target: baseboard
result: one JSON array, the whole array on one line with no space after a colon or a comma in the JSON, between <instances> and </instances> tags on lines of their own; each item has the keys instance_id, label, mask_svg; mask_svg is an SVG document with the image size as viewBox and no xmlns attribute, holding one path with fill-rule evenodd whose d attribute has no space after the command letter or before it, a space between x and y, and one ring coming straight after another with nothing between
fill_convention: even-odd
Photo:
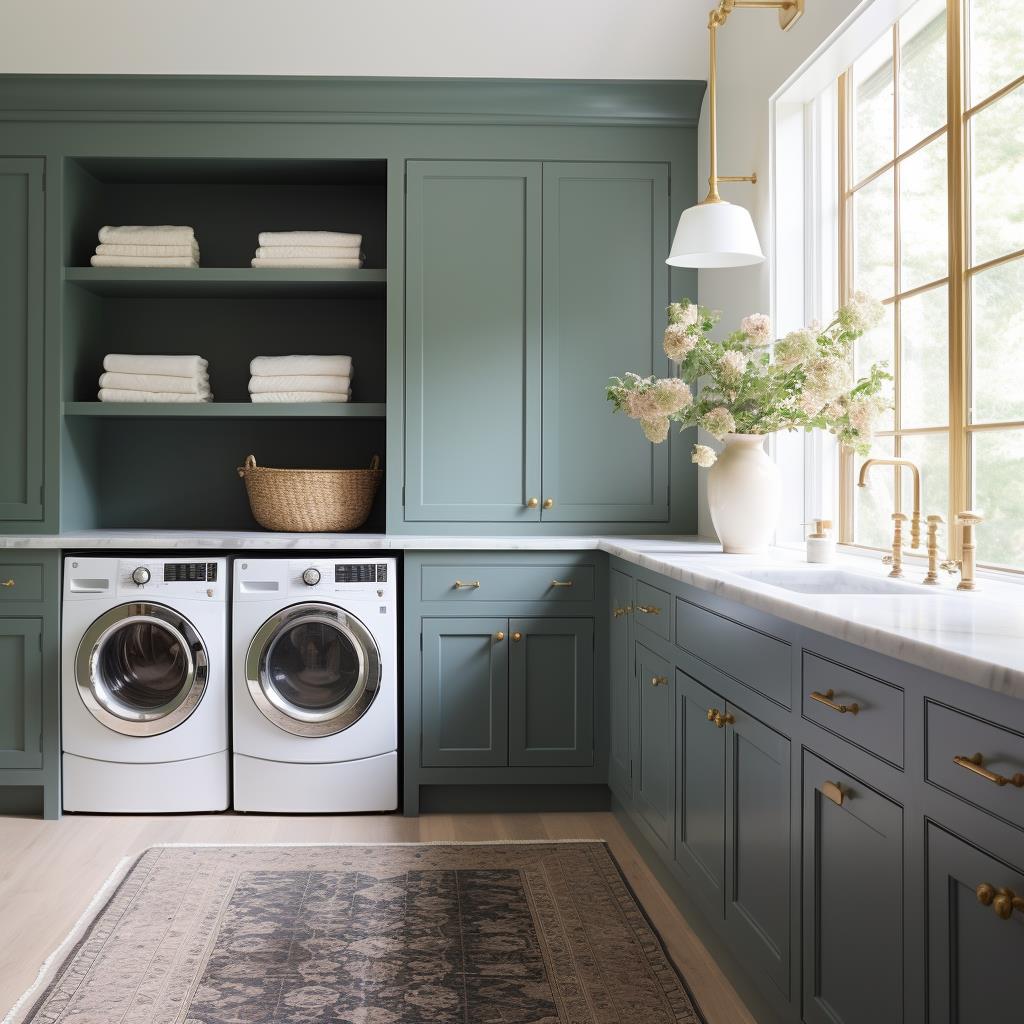
<instances>
[{"instance_id":1,"label":"baseboard","mask_svg":"<svg viewBox=\"0 0 1024 1024\"><path fill-rule=\"evenodd\" d=\"M570 811L580 812L609 810L611 793L605 784L589 785L425 785L420 787L420 813L514 813Z\"/></svg>"},{"instance_id":2,"label":"baseboard","mask_svg":"<svg viewBox=\"0 0 1024 1024\"><path fill-rule=\"evenodd\" d=\"M0 786L0 815L17 816L42 816L44 807L44 789L42 785L36 786L26 785L24 786Z\"/></svg>"}]
</instances>

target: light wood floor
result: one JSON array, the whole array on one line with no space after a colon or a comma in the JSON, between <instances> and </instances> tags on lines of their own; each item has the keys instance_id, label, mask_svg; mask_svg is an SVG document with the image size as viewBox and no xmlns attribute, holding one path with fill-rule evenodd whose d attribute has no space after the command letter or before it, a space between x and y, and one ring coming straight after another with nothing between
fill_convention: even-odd
<instances>
[{"instance_id":1,"label":"light wood floor","mask_svg":"<svg viewBox=\"0 0 1024 1024\"><path fill-rule=\"evenodd\" d=\"M409 819L396 816L335 817L195 816L145 817L69 816L58 822L0 816L0 1019L33 981L41 964L63 940L122 857L136 855L150 845L166 842L375 842L398 841L599 838L607 841L673 958L686 977L711 1024L753 1024L753 1018L644 863L612 814L606 813L429 815Z\"/></svg>"}]
</instances>

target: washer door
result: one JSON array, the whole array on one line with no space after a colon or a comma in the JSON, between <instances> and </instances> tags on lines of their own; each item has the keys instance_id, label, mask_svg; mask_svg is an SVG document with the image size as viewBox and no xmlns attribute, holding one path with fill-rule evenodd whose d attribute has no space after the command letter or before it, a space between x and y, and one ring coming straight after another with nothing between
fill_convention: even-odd
<instances>
[{"instance_id":1,"label":"washer door","mask_svg":"<svg viewBox=\"0 0 1024 1024\"><path fill-rule=\"evenodd\" d=\"M102 725L127 736L153 736L169 731L188 719L202 700L208 684L209 657L203 640L191 622L173 609L154 603L131 603L114 607L96 619L84 634L76 655L76 684L86 708Z\"/></svg>"},{"instance_id":2,"label":"washer door","mask_svg":"<svg viewBox=\"0 0 1024 1024\"><path fill-rule=\"evenodd\" d=\"M360 620L335 605L304 603L286 608L266 621L252 639L246 659L247 687L258 709L272 724L291 734L304 737L323 737L340 733L359 720L375 700L380 687L381 661L377 645L371 633Z\"/></svg>"}]
</instances>

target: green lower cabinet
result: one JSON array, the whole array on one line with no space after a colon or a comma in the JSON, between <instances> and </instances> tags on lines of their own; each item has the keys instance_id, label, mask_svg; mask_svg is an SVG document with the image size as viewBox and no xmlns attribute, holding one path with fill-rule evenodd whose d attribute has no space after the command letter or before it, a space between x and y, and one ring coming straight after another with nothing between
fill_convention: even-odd
<instances>
[{"instance_id":1,"label":"green lower cabinet","mask_svg":"<svg viewBox=\"0 0 1024 1024\"><path fill-rule=\"evenodd\" d=\"M1024 963L1024 905L1015 908L1009 893L1024 897L1024 842L1013 843L1012 862L986 852L930 823L927 832L927 865L928 1021L932 1024L1018 1024L1024 1017L1022 1005L1021 968Z\"/></svg>"},{"instance_id":2,"label":"green lower cabinet","mask_svg":"<svg viewBox=\"0 0 1024 1024\"><path fill-rule=\"evenodd\" d=\"M593 648L593 621L588 619L538 617L526 619L511 619L508 624L509 688L509 764L513 766L547 766L592 765L594 760Z\"/></svg>"},{"instance_id":3,"label":"green lower cabinet","mask_svg":"<svg viewBox=\"0 0 1024 1024\"><path fill-rule=\"evenodd\" d=\"M0 769L41 769L43 760L42 739L43 691L42 656L43 620L38 618L0 618Z\"/></svg>"},{"instance_id":4,"label":"green lower cabinet","mask_svg":"<svg viewBox=\"0 0 1024 1024\"><path fill-rule=\"evenodd\" d=\"M812 754L804 752L803 781L803 1018L806 1024L859 1024L866 1021L897 1022L904 1020L903 829L902 807ZM966 1016L959 1020L989 1019Z\"/></svg>"},{"instance_id":5,"label":"green lower cabinet","mask_svg":"<svg viewBox=\"0 0 1024 1024\"><path fill-rule=\"evenodd\" d=\"M467 618L424 619L422 626L422 764L426 766L505 766L508 762L508 685L507 620L502 618Z\"/></svg>"},{"instance_id":6,"label":"green lower cabinet","mask_svg":"<svg viewBox=\"0 0 1024 1024\"><path fill-rule=\"evenodd\" d=\"M631 611L633 603L633 578L623 572L612 568L609 578L609 606L606 627L608 632L610 706L609 735L609 785L618 794L628 798L632 792L632 765L630 727L635 713L632 706L633 684L633 651L631 643Z\"/></svg>"},{"instance_id":7,"label":"green lower cabinet","mask_svg":"<svg viewBox=\"0 0 1024 1024\"><path fill-rule=\"evenodd\" d=\"M634 801L638 812L661 843L668 849L672 849L675 793L673 773L674 763L674 731L672 685L673 667L664 659L637 642L635 653L636 665L637 719L634 734Z\"/></svg>"}]
</instances>

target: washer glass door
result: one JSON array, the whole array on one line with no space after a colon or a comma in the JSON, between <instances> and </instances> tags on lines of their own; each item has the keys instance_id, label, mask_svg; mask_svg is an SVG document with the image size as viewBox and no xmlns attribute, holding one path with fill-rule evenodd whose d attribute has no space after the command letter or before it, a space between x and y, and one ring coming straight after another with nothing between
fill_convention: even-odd
<instances>
[{"instance_id":1,"label":"washer glass door","mask_svg":"<svg viewBox=\"0 0 1024 1024\"><path fill-rule=\"evenodd\" d=\"M289 607L267 620L255 635L249 649L246 664L248 689L255 704L268 720L286 732L303 737L322 737L342 732L358 721L371 705L379 689L381 666L378 648L370 632L360 620L335 605L306 603Z\"/></svg>"},{"instance_id":2,"label":"washer glass door","mask_svg":"<svg viewBox=\"0 0 1024 1024\"><path fill-rule=\"evenodd\" d=\"M126 736L152 736L169 731L186 720L200 703L208 682L208 655L201 637L188 619L166 606L148 603L130 603L113 608L93 622L81 640L76 661L76 680L80 696L88 710L101 724Z\"/></svg>"}]
</instances>

